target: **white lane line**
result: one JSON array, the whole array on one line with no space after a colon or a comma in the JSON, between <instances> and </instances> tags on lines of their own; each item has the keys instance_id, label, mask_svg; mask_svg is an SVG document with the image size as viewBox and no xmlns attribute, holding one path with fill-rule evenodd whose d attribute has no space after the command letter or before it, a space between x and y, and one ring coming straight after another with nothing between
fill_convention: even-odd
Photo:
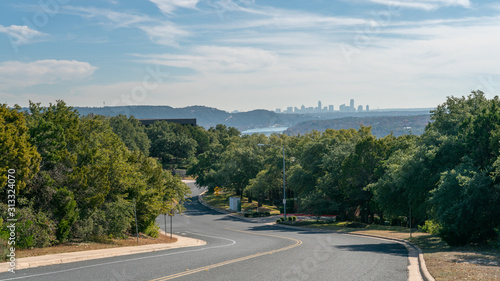
<instances>
[{"instance_id":1,"label":"white lane line","mask_svg":"<svg viewBox=\"0 0 500 281\"><path fill-rule=\"evenodd\" d=\"M36 277L51 275L55 274L62 273L83 269L95 267L115 264L127 262L161 257L174 255L186 253L195 252L211 249L226 247L231 246L237 243L236 241L231 239L222 237L206 235L187 231L185 232L206 237L218 239L230 241L232 243L216 246L208 247L200 249L189 250L180 252L158 255L146 257L136 258L119 261L110 262L92 265L77 267L69 269L51 272L39 274L25 276L21 277L17 277L5 279L1 279L0 281L14 280L31 278Z\"/></svg>"}]
</instances>

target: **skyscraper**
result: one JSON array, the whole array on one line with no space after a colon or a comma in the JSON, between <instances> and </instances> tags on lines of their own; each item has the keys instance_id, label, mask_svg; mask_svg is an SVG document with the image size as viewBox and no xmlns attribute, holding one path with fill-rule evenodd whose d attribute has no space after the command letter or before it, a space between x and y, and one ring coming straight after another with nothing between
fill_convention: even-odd
<instances>
[{"instance_id":1,"label":"skyscraper","mask_svg":"<svg viewBox=\"0 0 500 281\"><path fill-rule=\"evenodd\" d=\"M351 98L350 103L351 110L355 109L354 104L354 99L352 99Z\"/></svg>"},{"instance_id":2,"label":"skyscraper","mask_svg":"<svg viewBox=\"0 0 500 281\"><path fill-rule=\"evenodd\" d=\"M322 110L322 105L321 101L318 101L318 105L317 110L320 111Z\"/></svg>"}]
</instances>

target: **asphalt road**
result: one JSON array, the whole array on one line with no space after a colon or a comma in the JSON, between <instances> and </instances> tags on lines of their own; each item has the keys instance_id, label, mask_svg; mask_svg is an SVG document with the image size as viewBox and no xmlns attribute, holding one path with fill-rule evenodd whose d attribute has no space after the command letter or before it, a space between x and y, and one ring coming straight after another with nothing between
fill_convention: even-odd
<instances>
[{"instance_id":1,"label":"asphalt road","mask_svg":"<svg viewBox=\"0 0 500 281\"><path fill-rule=\"evenodd\" d=\"M375 280L408 280L407 271L408 261L406 248L400 244L384 240L341 234L289 229L258 223L250 223L206 208L194 200L186 204L187 211L182 215L176 214L173 218L173 232L179 234L208 241L206 246L175 249L151 253L140 254L20 270L15 273L0 273L0 280L48 280L52 281L83 280L186 280L229 280L233 281L242 280ZM164 219L162 215L158 219L159 225L164 229ZM192 186L194 196L200 191ZM170 226L167 220L167 233Z\"/></svg>"}]
</instances>

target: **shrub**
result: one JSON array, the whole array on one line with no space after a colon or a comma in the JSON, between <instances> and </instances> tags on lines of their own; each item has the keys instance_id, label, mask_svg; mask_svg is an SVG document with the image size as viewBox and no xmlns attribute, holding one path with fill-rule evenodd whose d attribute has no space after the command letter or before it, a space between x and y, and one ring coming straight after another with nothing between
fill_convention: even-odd
<instances>
[{"instance_id":1,"label":"shrub","mask_svg":"<svg viewBox=\"0 0 500 281\"><path fill-rule=\"evenodd\" d=\"M284 219L285 218L281 217L277 219L276 223L280 223L284 221Z\"/></svg>"},{"instance_id":2,"label":"shrub","mask_svg":"<svg viewBox=\"0 0 500 281\"><path fill-rule=\"evenodd\" d=\"M41 211L35 211L29 207L16 208L17 219L16 226L16 248L20 248L47 247L55 241L55 225L53 221L51 221L45 213ZM0 206L0 210L1 212L4 206L6 209L6 205Z\"/></svg>"},{"instance_id":3,"label":"shrub","mask_svg":"<svg viewBox=\"0 0 500 281\"><path fill-rule=\"evenodd\" d=\"M132 204L128 203L124 200L118 200L118 201L106 204L104 208L105 216L109 222L106 231L107 234L117 238L124 238L126 237L125 233L130 229L133 222L134 222L134 218L132 213L133 209Z\"/></svg>"},{"instance_id":4,"label":"shrub","mask_svg":"<svg viewBox=\"0 0 500 281\"><path fill-rule=\"evenodd\" d=\"M433 220L427 220L423 226L420 226L418 227L420 231L426 232L431 234L435 234L436 235L440 233L441 227L437 221Z\"/></svg>"},{"instance_id":5,"label":"shrub","mask_svg":"<svg viewBox=\"0 0 500 281\"><path fill-rule=\"evenodd\" d=\"M72 226L78 217L78 213L76 209L76 202L74 199L74 194L70 191L65 188L60 188L55 194L53 198L53 203L57 207L54 213L56 217L56 221L59 220L57 227L56 234L58 241L62 243L66 241L70 234L70 230Z\"/></svg>"},{"instance_id":6,"label":"shrub","mask_svg":"<svg viewBox=\"0 0 500 281\"><path fill-rule=\"evenodd\" d=\"M83 240L96 241L96 237L103 237L107 236L106 234L106 230L108 227L108 223L106 219L104 211L100 210L95 210L89 217L79 220L77 220L73 226L72 230L74 237Z\"/></svg>"},{"instance_id":7,"label":"shrub","mask_svg":"<svg viewBox=\"0 0 500 281\"><path fill-rule=\"evenodd\" d=\"M0 260L4 260L9 252L8 251L9 247L8 246L8 242L9 232L5 225L3 224L3 220L4 219L0 218Z\"/></svg>"},{"instance_id":8,"label":"shrub","mask_svg":"<svg viewBox=\"0 0 500 281\"><path fill-rule=\"evenodd\" d=\"M270 216L271 215L270 212L265 212L264 215L266 216Z\"/></svg>"},{"instance_id":9,"label":"shrub","mask_svg":"<svg viewBox=\"0 0 500 281\"><path fill-rule=\"evenodd\" d=\"M159 236L159 226L154 222L153 222L147 226L144 232L145 235L155 238L158 238Z\"/></svg>"}]
</instances>

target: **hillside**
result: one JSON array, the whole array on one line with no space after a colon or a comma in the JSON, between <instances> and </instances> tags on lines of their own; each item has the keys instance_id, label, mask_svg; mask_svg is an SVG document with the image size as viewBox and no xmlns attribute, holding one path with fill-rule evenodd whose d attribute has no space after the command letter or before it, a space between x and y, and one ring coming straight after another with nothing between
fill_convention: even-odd
<instances>
[{"instance_id":1,"label":"hillside","mask_svg":"<svg viewBox=\"0 0 500 281\"><path fill-rule=\"evenodd\" d=\"M293 125L300 121L308 120L300 115L284 115L265 110L255 110L247 112L235 113L231 113L214 108L202 106L193 106L182 108L175 108L168 106L122 106L118 107L101 107L97 108L87 107L76 107L80 114L85 115L92 113L95 114L109 116L114 116L121 114L129 116L131 115L139 119L186 118L197 118L197 124L206 128L214 127L218 124L234 127L241 131L254 128L259 128L275 126L279 126L288 127Z\"/></svg>"},{"instance_id":2,"label":"hillside","mask_svg":"<svg viewBox=\"0 0 500 281\"><path fill-rule=\"evenodd\" d=\"M323 131L328 128L336 129L347 128L358 128L360 124L373 127L373 133L378 136L388 135L392 131L396 135L406 134L409 130L414 134L421 134L429 119L429 110L405 110L358 112L339 112L312 114L280 114L266 110L255 110L246 112L232 113L214 108L202 106L193 106L181 108L175 108L168 106L125 106L107 107L76 107L81 115L94 114L109 116L114 116L121 114L141 119L197 118L197 124L205 128L214 127L218 124L234 127L241 131L258 128L277 127L289 127L287 134L301 134L313 130ZM411 130L403 129L412 126Z\"/></svg>"},{"instance_id":3,"label":"hillside","mask_svg":"<svg viewBox=\"0 0 500 281\"><path fill-rule=\"evenodd\" d=\"M314 130L321 132L325 131L327 129L340 129L359 128L360 125L367 126L372 126L372 133L378 137L383 137L392 133L396 136L407 134L419 135L423 133L426 125L430 122L430 114L421 114L423 115L403 116L384 116L362 117L349 117L325 120L312 120L301 122L291 127L285 131L285 134L290 135L305 134Z\"/></svg>"}]
</instances>

